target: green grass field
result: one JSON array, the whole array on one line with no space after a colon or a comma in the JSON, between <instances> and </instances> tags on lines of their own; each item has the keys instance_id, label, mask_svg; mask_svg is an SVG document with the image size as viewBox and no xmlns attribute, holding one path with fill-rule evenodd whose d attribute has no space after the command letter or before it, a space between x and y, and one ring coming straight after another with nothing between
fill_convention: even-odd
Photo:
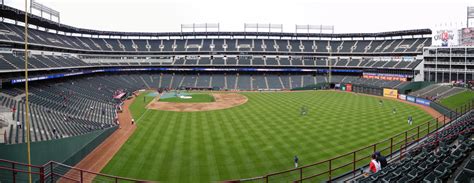
<instances>
[{"instance_id":1,"label":"green grass field","mask_svg":"<svg viewBox=\"0 0 474 183\"><path fill-rule=\"evenodd\" d=\"M186 94L192 96L192 98L190 99L184 99L177 97L167 98L163 98L158 101L164 102L168 102L185 103L200 103L209 102L213 102L215 101L214 97L208 94L202 93L198 94L196 93L192 93L190 94Z\"/></svg>"},{"instance_id":2,"label":"green grass field","mask_svg":"<svg viewBox=\"0 0 474 183\"><path fill-rule=\"evenodd\" d=\"M141 94L130 107L138 126L136 131L101 172L126 177L167 182L209 182L259 176L269 173L293 168L293 156L298 155L301 166L328 159L380 141L413 127L407 124L407 116L412 115L416 125L432 119L428 114L414 106L392 100L385 100L383 105L379 105L379 98L355 94L329 91L300 92L242 93L250 99L246 104L229 109L203 112L178 112L145 110L144 106L153 99L143 102ZM301 117L300 110L303 105L308 107L308 115ZM397 108L397 113L392 113L393 108ZM369 163L364 160L360 165ZM352 157L347 157L347 161L351 161ZM340 164L345 162L334 162Z\"/></svg>"},{"instance_id":3,"label":"green grass field","mask_svg":"<svg viewBox=\"0 0 474 183\"><path fill-rule=\"evenodd\" d=\"M446 98L442 99L440 102L442 105L451 109L454 110L459 107L467 104L473 100L474 100L474 91L468 90Z\"/></svg>"}]
</instances>

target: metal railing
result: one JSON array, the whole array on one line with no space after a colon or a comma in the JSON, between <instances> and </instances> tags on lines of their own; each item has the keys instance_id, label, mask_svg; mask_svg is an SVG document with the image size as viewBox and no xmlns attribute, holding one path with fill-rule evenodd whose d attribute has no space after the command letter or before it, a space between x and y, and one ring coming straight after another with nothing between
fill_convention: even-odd
<instances>
[{"instance_id":1,"label":"metal railing","mask_svg":"<svg viewBox=\"0 0 474 183\"><path fill-rule=\"evenodd\" d=\"M86 170L51 161L41 166L34 165L30 165L23 163L0 159L0 182L28 182L28 173L31 173L33 182L45 183L46 182L78 182L80 183L87 182L153 182L151 181L141 180L110 175ZM28 167L31 167L31 172L28 171Z\"/></svg>"},{"instance_id":2,"label":"metal railing","mask_svg":"<svg viewBox=\"0 0 474 183\"><path fill-rule=\"evenodd\" d=\"M26 182L28 181L28 173L31 173L33 181L34 180L36 180L40 182L44 182L45 180L44 171L44 167L42 166L30 165L23 163L6 160L0 160L0 182ZM31 168L31 172L27 171L29 166Z\"/></svg>"}]
</instances>

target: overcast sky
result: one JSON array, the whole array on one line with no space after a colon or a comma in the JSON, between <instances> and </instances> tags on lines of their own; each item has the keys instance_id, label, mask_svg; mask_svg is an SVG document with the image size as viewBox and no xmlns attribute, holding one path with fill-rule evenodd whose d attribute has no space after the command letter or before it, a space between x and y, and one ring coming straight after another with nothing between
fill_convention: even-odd
<instances>
[{"instance_id":1,"label":"overcast sky","mask_svg":"<svg viewBox=\"0 0 474 183\"><path fill-rule=\"evenodd\" d=\"M61 23L83 28L96 29L96 30L161 32L172 31L180 31L180 24L205 23L220 23L221 31L243 31L245 23L262 23L283 24L284 32L295 32L295 24L334 25L336 33L375 32L425 28L438 29L442 27L460 27L466 25L466 6L474 6L474 0L355 0L236 0L232 1L226 0L38 0L36 1L61 12ZM24 9L24 0L4 0L6 4L18 8ZM474 19L469 25L474 26Z\"/></svg>"}]
</instances>

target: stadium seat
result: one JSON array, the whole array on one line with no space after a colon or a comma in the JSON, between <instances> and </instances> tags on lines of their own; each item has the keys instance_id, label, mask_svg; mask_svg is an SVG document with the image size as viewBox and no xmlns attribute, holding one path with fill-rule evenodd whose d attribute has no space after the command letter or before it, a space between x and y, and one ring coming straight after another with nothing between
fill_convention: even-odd
<instances>
[{"instance_id":1,"label":"stadium seat","mask_svg":"<svg viewBox=\"0 0 474 183\"><path fill-rule=\"evenodd\" d=\"M454 182L457 183L463 183L470 182L474 182L474 171L466 170L464 170L454 178Z\"/></svg>"}]
</instances>

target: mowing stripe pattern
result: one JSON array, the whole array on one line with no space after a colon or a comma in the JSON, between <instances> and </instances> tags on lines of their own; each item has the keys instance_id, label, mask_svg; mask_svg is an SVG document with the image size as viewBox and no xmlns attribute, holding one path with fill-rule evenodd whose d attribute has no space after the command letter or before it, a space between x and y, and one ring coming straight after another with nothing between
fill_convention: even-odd
<instances>
[{"instance_id":1,"label":"mowing stripe pattern","mask_svg":"<svg viewBox=\"0 0 474 183\"><path fill-rule=\"evenodd\" d=\"M241 93L250 99L246 104L229 109L203 112L186 112L148 111L138 123L138 127L132 136L102 171L110 174L141 179L156 180L163 182L208 182L259 176L269 173L293 168L293 156L298 155L301 165L309 164L336 156L380 141L412 127L407 124L407 116L413 116L414 126L432 119L428 114L414 106L391 100L383 100L383 104L379 103L379 98L348 93L325 91L311 91L288 93L281 92L267 93ZM143 103L142 94L130 108L136 120L145 111L144 107L152 98ZM309 109L307 115L301 115L302 105ZM391 112L395 107L396 113Z\"/></svg>"}]
</instances>

